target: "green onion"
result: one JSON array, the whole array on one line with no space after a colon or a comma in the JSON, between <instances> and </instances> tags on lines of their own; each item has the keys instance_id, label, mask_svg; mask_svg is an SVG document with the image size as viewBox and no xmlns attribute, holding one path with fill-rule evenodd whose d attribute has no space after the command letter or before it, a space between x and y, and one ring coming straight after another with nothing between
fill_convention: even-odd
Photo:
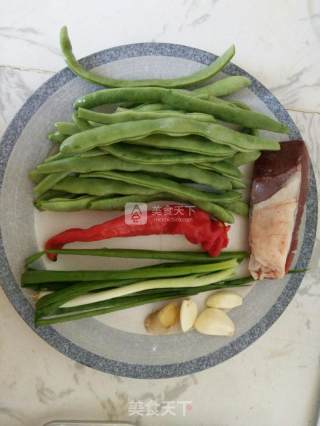
<instances>
[{"instance_id":1,"label":"green onion","mask_svg":"<svg viewBox=\"0 0 320 426\"><path fill-rule=\"evenodd\" d=\"M126 282L129 280L113 280L109 279L108 281L82 282L73 283L67 287L61 290L47 295L39 299L37 303L37 309L44 308L49 309L51 311L69 301L93 291L113 288L118 287L128 287L128 284L136 285L136 281ZM217 271L233 268L237 265L237 260L232 260L230 261L222 262L214 264L217 267L212 268L210 272ZM169 280L175 282L179 279L173 278L169 273ZM146 275L140 274L141 278L145 281L147 277ZM193 281L197 275L192 275L188 277ZM176 288L175 284L170 287ZM145 268L139 268L140 271ZM205 265L197 265L201 267ZM141 291L146 289L142 289Z\"/></svg>"},{"instance_id":2,"label":"green onion","mask_svg":"<svg viewBox=\"0 0 320 426\"><path fill-rule=\"evenodd\" d=\"M236 258L240 261L244 259L248 255L246 251L223 251L219 256L213 257L207 253L192 251L169 251L153 250L131 249L116 249L102 248L100 249L52 249L36 253L28 257L25 261L27 266L39 259L47 253L67 255L99 256L103 257L128 258L158 259L182 261L203 262L211 261L212 262Z\"/></svg>"},{"instance_id":3,"label":"green onion","mask_svg":"<svg viewBox=\"0 0 320 426\"><path fill-rule=\"evenodd\" d=\"M48 315L36 310L36 323L38 326L42 325L46 325L85 318L108 313L150 303L174 299L181 297L191 296L203 292L215 290L223 288L240 287L248 285L249 283L253 281L252 277L243 277L202 286L196 287L189 287L177 289L167 289L160 291L153 290L143 293L113 299L88 305L59 309Z\"/></svg>"},{"instance_id":4,"label":"green onion","mask_svg":"<svg viewBox=\"0 0 320 426\"><path fill-rule=\"evenodd\" d=\"M218 282L218 281L227 279L234 274L234 268L230 268L225 270L202 276L192 276L172 279L172 278L152 280L144 281L129 285L113 289L103 291L98 293L81 296L63 304L62 307L67 307L80 306L86 304L107 300L132 294L147 290L155 289L168 288L198 287Z\"/></svg>"},{"instance_id":5,"label":"green onion","mask_svg":"<svg viewBox=\"0 0 320 426\"><path fill-rule=\"evenodd\" d=\"M168 263L157 265L149 266L127 270L95 271L66 271L44 270L28 270L23 273L21 280L23 286L50 282L98 281L128 279L138 279L181 276L190 274L203 273L207 273L236 266L238 264L237 259L231 259L221 262L212 262L208 264L194 264Z\"/></svg>"}]
</instances>

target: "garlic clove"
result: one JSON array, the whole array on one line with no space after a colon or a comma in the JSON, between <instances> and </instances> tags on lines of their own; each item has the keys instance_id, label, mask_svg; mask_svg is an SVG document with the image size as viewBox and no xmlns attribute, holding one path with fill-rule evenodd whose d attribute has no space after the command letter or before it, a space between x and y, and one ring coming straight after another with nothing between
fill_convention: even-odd
<instances>
[{"instance_id":1,"label":"garlic clove","mask_svg":"<svg viewBox=\"0 0 320 426\"><path fill-rule=\"evenodd\" d=\"M145 319L144 324L147 331L154 334L158 334L158 335L167 333L170 329L178 323L179 319L179 309L177 303L170 303L155 311L150 313Z\"/></svg>"},{"instance_id":2,"label":"garlic clove","mask_svg":"<svg viewBox=\"0 0 320 426\"><path fill-rule=\"evenodd\" d=\"M178 322L179 316L179 309L176 303L169 303L162 308L160 309L158 314L160 323L166 328L172 327L173 326Z\"/></svg>"},{"instance_id":3,"label":"garlic clove","mask_svg":"<svg viewBox=\"0 0 320 426\"><path fill-rule=\"evenodd\" d=\"M182 302L180 310L180 323L182 331L185 332L189 331L193 326L196 320L198 312L198 308L196 303L189 299L187 299Z\"/></svg>"},{"instance_id":4,"label":"garlic clove","mask_svg":"<svg viewBox=\"0 0 320 426\"><path fill-rule=\"evenodd\" d=\"M206 304L209 307L223 309L231 309L236 307L242 305L243 301L243 298L239 295L233 292L227 291L220 291L215 293L208 297Z\"/></svg>"},{"instance_id":5,"label":"garlic clove","mask_svg":"<svg viewBox=\"0 0 320 426\"><path fill-rule=\"evenodd\" d=\"M200 333L208 335L230 336L234 335L235 327L233 322L225 312L218 309L212 308L207 308L203 311L202 311L196 320L195 325L195 329Z\"/></svg>"}]
</instances>

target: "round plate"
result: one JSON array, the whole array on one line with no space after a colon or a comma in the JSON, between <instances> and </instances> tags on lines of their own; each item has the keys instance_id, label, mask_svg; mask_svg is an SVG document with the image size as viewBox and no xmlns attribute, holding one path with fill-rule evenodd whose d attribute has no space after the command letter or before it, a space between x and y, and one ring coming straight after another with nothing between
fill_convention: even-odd
<instances>
[{"instance_id":1,"label":"round plate","mask_svg":"<svg viewBox=\"0 0 320 426\"><path fill-rule=\"evenodd\" d=\"M51 146L45 137L55 121L70 120L73 102L76 97L99 88L78 78L69 69L64 69L49 80L29 98L8 127L0 146L1 224L0 264L4 290L14 307L31 328L51 345L72 359L99 370L118 375L139 378L159 378L185 375L211 367L233 356L247 347L263 334L282 313L294 295L303 278L303 274L294 274L282 280L264 282L254 287L247 296L243 305L229 313L237 326L236 334L232 338L203 336L195 332L174 334L166 336L149 336L117 325L119 314L111 325L99 317L46 327L35 328L33 321L34 310L30 295L21 290L19 280L25 257L36 251L45 236L39 236L39 216L33 208L31 184L27 177L28 171L45 158ZM118 78L137 78L172 77L191 73L212 62L216 58L213 54L189 47L170 44L144 43L118 47L102 51L83 59L82 63L88 68L97 68L97 72L105 72ZM274 96L260 83L237 66L229 64L224 71L230 75L245 75L252 79L252 88L242 91L240 99L244 100L255 108L277 118L289 126L291 139L300 138L300 133L287 113ZM300 244L295 261L295 268L306 268L310 259L315 238L317 215L317 194L313 170L311 169L309 191L305 217L300 231ZM121 317L129 325L133 317L132 310L121 311ZM157 248L165 248L161 242L157 240ZM177 245L171 240L171 249L177 249ZM60 230L67 226L67 222L60 223ZM56 231L51 227L46 233L52 234ZM96 219L101 218L97 213Z\"/></svg>"}]
</instances>

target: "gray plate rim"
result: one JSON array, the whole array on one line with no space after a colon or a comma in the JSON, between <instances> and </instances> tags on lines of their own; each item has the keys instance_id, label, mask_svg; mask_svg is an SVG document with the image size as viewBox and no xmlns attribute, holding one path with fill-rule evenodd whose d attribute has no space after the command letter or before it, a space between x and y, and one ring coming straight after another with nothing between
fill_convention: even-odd
<instances>
[{"instance_id":1,"label":"gray plate rim","mask_svg":"<svg viewBox=\"0 0 320 426\"><path fill-rule=\"evenodd\" d=\"M42 327L36 328L33 321L33 308L24 296L13 276L8 263L0 232L0 272L2 280L2 288L13 306L26 323L42 338L59 351L73 360L98 370L120 376L145 379L170 378L194 373L214 366L230 358L245 349L266 332L280 316L291 301L303 279L304 273L293 274L276 302L261 320L254 325L246 332L233 341L216 351L186 362L163 365L151 365L131 364L101 357L80 347L61 335L53 327ZM182 45L166 43L138 43L119 46L97 52L82 59L81 63L89 69L111 62L132 57L147 56L170 56L187 59L206 65L210 64L217 56L199 49ZM13 148L17 139L32 116L48 98L70 80L77 78L69 69L64 68L47 81L30 96L15 116L5 131L0 146L0 190L2 185L6 166ZM311 166L310 175L310 184L306 209L307 211L304 237L296 265L297 268L306 269L311 257L316 234L317 220L317 190L313 168ZM232 63L226 67L225 72L231 75L244 75L251 79L252 83L251 90L260 98L279 120L286 123L290 129L289 138L294 139L301 138L300 132L289 115L270 91L251 75Z\"/></svg>"}]
</instances>

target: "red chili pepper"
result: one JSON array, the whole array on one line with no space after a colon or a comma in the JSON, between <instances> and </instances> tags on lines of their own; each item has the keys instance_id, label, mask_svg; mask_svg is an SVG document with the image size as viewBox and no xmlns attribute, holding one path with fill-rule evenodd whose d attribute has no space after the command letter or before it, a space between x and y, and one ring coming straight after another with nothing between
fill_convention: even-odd
<instances>
[{"instance_id":1,"label":"red chili pepper","mask_svg":"<svg viewBox=\"0 0 320 426\"><path fill-rule=\"evenodd\" d=\"M178 206L177 213L172 213L168 214L168 205L164 213L164 208L160 209L157 213L151 212L147 212L147 220L145 224L130 224L126 223L126 216L123 215L86 229L78 228L70 228L54 236L47 241L45 245L45 250L56 249L61 249L66 244L74 242L89 242L118 237L130 237L134 236L166 234L175 235L184 235L190 243L201 244L202 248L212 256L218 256L223 248L227 247L228 241L228 231L230 227L219 221L211 219L207 213L201 210L187 207ZM47 255L49 259L56 260L58 255L49 253Z\"/></svg>"}]
</instances>

